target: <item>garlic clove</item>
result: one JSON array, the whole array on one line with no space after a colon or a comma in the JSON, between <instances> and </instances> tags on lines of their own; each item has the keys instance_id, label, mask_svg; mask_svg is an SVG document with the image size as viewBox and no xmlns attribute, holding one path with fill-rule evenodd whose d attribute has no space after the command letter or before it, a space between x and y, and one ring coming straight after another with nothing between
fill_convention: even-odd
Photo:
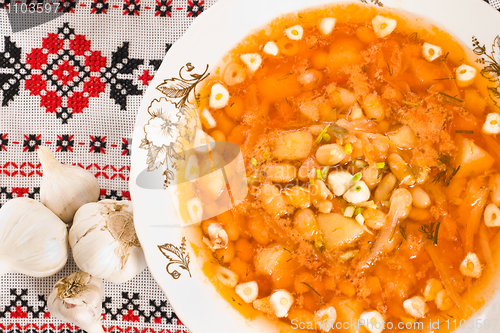
<instances>
[{"instance_id":1,"label":"garlic clove","mask_svg":"<svg viewBox=\"0 0 500 333\"><path fill-rule=\"evenodd\" d=\"M58 281L48 298L47 305L49 310L52 315L61 320L72 323L80 327L89 333L104 333L101 323L102 299L104 292L103 281L84 272L78 271Z\"/></svg>"},{"instance_id":2,"label":"garlic clove","mask_svg":"<svg viewBox=\"0 0 500 333\"><path fill-rule=\"evenodd\" d=\"M47 277L58 273L66 263L68 255L68 240L67 226L50 210L39 202L28 198L20 197L8 201L0 210L0 275L10 272L16 272L35 277Z\"/></svg>"},{"instance_id":3,"label":"garlic clove","mask_svg":"<svg viewBox=\"0 0 500 333\"><path fill-rule=\"evenodd\" d=\"M303 36L303 27L299 25L295 25L295 26L289 28L285 30L285 33L288 38L292 40L301 40Z\"/></svg>"},{"instance_id":4,"label":"garlic clove","mask_svg":"<svg viewBox=\"0 0 500 333\"><path fill-rule=\"evenodd\" d=\"M454 303L446 289L442 289L444 290L439 291L436 296L435 303L438 309L444 311L446 311L450 309L454 306Z\"/></svg>"},{"instance_id":5,"label":"garlic clove","mask_svg":"<svg viewBox=\"0 0 500 333\"><path fill-rule=\"evenodd\" d=\"M131 279L145 269L146 265L143 251L137 237L134 226L132 205L130 201L103 200L96 203L90 203L83 206L76 213L69 234L69 241L75 262L80 269L96 277L115 283L122 283Z\"/></svg>"},{"instance_id":6,"label":"garlic clove","mask_svg":"<svg viewBox=\"0 0 500 333\"><path fill-rule=\"evenodd\" d=\"M216 269L216 276L221 283L225 286L232 288L233 288L237 285L239 280L239 276L235 273L227 268L226 268L222 266L218 266Z\"/></svg>"},{"instance_id":7,"label":"garlic clove","mask_svg":"<svg viewBox=\"0 0 500 333\"><path fill-rule=\"evenodd\" d=\"M66 165L58 162L51 151L45 146L40 146L37 152L41 162L43 170L43 175L40 190L40 200L43 204L57 215L63 222L68 223L72 221L74 215L79 208L85 204L91 202L95 202L99 199L100 191L99 185L97 179L89 172L76 166Z\"/></svg>"},{"instance_id":8,"label":"garlic clove","mask_svg":"<svg viewBox=\"0 0 500 333\"><path fill-rule=\"evenodd\" d=\"M274 56L278 55L279 51L279 49L276 43L272 41L270 41L266 43L263 49L263 52L270 55Z\"/></svg>"},{"instance_id":9,"label":"garlic clove","mask_svg":"<svg viewBox=\"0 0 500 333\"><path fill-rule=\"evenodd\" d=\"M483 125L482 129L484 133L489 134L495 135L500 133L500 116L497 112L493 112L488 114L487 114L485 122Z\"/></svg>"},{"instance_id":10,"label":"garlic clove","mask_svg":"<svg viewBox=\"0 0 500 333\"><path fill-rule=\"evenodd\" d=\"M209 102L209 106L214 109L220 109L226 106L228 103L230 96L228 91L223 85L219 83L215 83L212 87Z\"/></svg>"},{"instance_id":11,"label":"garlic clove","mask_svg":"<svg viewBox=\"0 0 500 333\"><path fill-rule=\"evenodd\" d=\"M384 330L385 322L384 317L377 311L375 310L367 312L363 312L360 316L359 321L360 325L361 325L365 326L367 330L371 333L380 333Z\"/></svg>"},{"instance_id":12,"label":"garlic clove","mask_svg":"<svg viewBox=\"0 0 500 333\"><path fill-rule=\"evenodd\" d=\"M258 295L258 285L256 281L252 281L248 282L239 284L235 287L235 291L242 299L245 303L251 303L257 299Z\"/></svg>"},{"instance_id":13,"label":"garlic clove","mask_svg":"<svg viewBox=\"0 0 500 333\"><path fill-rule=\"evenodd\" d=\"M471 252L469 252L464 259L459 267L460 272L465 276L476 278L478 278L481 276L482 270L481 264L478 257L475 253Z\"/></svg>"},{"instance_id":14,"label":"garlic clove","mask_svg":"<svg viewBox=\"0 0 500 333\"><path fill-rule=\"evenodd\" d=\"M383 38L387 36L392 33L395 29L397 25L397 21L394 19L379 15L377 15L372 21L372 25L375 33L379 38Z\"/></svg>"},{"instance_id":15,"label":"garlic clove","mask_svg":"<svg viewBox=\"0 0 500 333\"><path fill-rule=\"evenodd\" d=\"M456 76L456 82L458 86L463 88L472 84L475 78L477 73L477 69L468 65L463 64L457 68L455 72Z\"/></svg>"},{"instance_id":16,"label":"garlic clove","mask_svg":"<svg viewBox=\"0 0 500 333\"><path fill-rule=\"evenodd\" d=\"M368 201L370 197L371 193L369 189L364 181L358 181L355 185L350 188L343 196L344 199L350 203L356 204L364 201Z\"/></svg>"},{"instance_id":17,"label":"garlic clove","mask_svg":"<svg viewBox=\"0 0 500 333\"><path fill-rule=\"evenodd\" d=\"M208 129L211 129L216 127L217 126L217 122L216 121L208 109L204 109L201 113L200 117L201 119L202 124Z\"/></svg>"},{"instance_id":18,"label":"garlic clove","mask_svg":"<svg viewBox=\"0 0 500 333\"><path fill-rule=\"evenodd\" d=\"M294 301L293 297L288 291L284 290L277 290L270 296L269 301L272 309L275 315L279 318L288 317L288 312Z\"/></svg>"},{"instance_id":19,"label":"garlic clove","mask_svg":"<svg viewBox=\"0 0 500 333\"><path fill-rule=\"evenodd\" d=\"M443 54L442 48L438 46L428 43L424 43L422 48L422 52L423 56L427 61L432 62Z\"/></svg>"},{"instance_id":20,"label":"garlic clove","mask_svg":"<svg viewBox=\"0 0 500 333\"><path fill-rule=\"evenodd\" d=\"M331 33L335 27L336 22L336 18L328 17L326 18L324 18L319 22L318 27L321 33L326 36L330 34L332 34Z\"/></svg>"},{"instance_id":21,"label":"garlic clove","mask_svg":"<svg viewBox=\"0 0 500 333\"><path fill-rule=\"evenodd\" d=\"M198 223L202 221L203 219L203 206L201 201L199 198L195 197L187 201L186 205L191 219L191 223Z\"/></svg>"},{"instance_id":22,"label":"garlic clove","mask_svg":"<svg viewBox=\"0 0 500 333\"><path fill-rule=\"evenodd\" d=\"M249 70L250 72L254 72L259 69L262 63L262 57L257 53L248 53L240 56L240 58L245 64Z\"/></svg>"},{"instance_id":23,"label":"garlic clove","mask_svg":"<svg viewBox=\"0 0 500 333\"><path fill-rule=\"evenodd\" d=\"M426 313L428 312L428 308L426 304L426 300L423 297L419 296L415 296L409 299L408 299L403 302L403 306L406 312L406 313L415 318L421 318L425 317Z\"/></svg>"},{"instance_id":24,"label":"garlic clove","mask_svg":"<svg viewBox=\"0 0 500 333\"><path fill-rule=\"evenodd\" d=\"M335 307L331 306L329 306L318 310L314 313L315 321L318 322L323 322L328 321L330 324L330 328L336 321L337 317L337 313Z\"/></svg>"}]
</instances>

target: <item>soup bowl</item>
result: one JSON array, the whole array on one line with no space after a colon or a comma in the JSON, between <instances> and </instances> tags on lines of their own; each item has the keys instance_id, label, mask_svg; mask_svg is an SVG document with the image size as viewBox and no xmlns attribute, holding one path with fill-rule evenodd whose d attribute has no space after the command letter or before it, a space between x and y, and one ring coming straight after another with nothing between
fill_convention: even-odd
<instances>
[{"instance_id":1,"label":"soup bowl","mask_svg":"<svg viewBox=\"0 0 500 333\"><path fill-rule=\"evenodd\" d=\"M218 332L296 332L299 328L266 319L263 315L246 315L237 310L238 302L218 292L203 270L206 256L199 241L201 237L195 222L179 209L179 197L185 179L181 181L178 176L183 153L201 143L196 135L196 128L200 126L196 110L192 106L197 97L196 93L209 73L217 69L226 54L247 36L278 16L310 8L320 8L325 5L342 4L347 2L331 0L274 0L221 0L194 21L183 37L177 41L169 51L143 98L137 117L133 139L130 186L134 210L135 227L152 275L165 293L179 318L193 333ZM481 0L421 0L417 1L401 0L362 0L355 3L364 6L373 6L395 11L413 24L426 24L431 30L433 25L448 33L469 50L470 59L480 59L477 65L481 70L479 74L488 78L491 103L500 106L500 14ZM449 326L459 332L497 332L500 328L500 298L493 291L498 283L496 277L492 277L474 296L483 306L464 323L448 317L438 324L442 327ZM234 155L236 162L242 155L237 151Z\"/></svg>"}]
</instances>

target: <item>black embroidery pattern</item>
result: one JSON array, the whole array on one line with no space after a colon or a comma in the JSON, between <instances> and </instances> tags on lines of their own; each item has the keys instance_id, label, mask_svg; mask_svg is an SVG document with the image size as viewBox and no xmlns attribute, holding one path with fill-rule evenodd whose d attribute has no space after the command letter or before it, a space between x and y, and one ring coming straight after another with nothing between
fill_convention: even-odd
<instances>
[{"instance_id":1,"label":"black embroidery pattern","mask_svg":"<svg viewBox=\"0 0 500 333\"><path fill-rule=\"evenodd\" d=\"M86 112L91 98L103 98L106 94L106 86L109 86L109 98L113 99L122 111L127 109L127 96L141 96L161 64L162 59L136 59L129 56L129 43L125 42L109 56L104 55L101 51L93 49L90 40L84 35L79 34L66 22L54 33L49 33L37 44L42 47L33 48L23 56L23 50L14 43L9 36L5 37L4 50L0 54L0 98L2 106L7 106L20 92L20 85L23 80L27 91L33 96L40 96L40 107L44 108L46 113L55 113L56 119L60 120L62 124L67 124L75 118L76 114ZM96 13L104 13L109 6L106 0L95 0L92 4L92 11ZM140 10L139 0L130 0L129 5L125 4L129 10L136 11ZM138 70L140 65L150 67L147 71ZM72 2L68 0L64 3L76 4L76 0ZM172 45L166 44L166 52ZM138 81L143 83L138 87Z\"/></svg>"},{"instance_id":2,"label":"black embroidery pattern","mask_svg":"<svg viewBox=\"0 0 500 333\"><path fill-rule=\"evenodd\" d=\"M0 0L0 9L8 9L11 2L11 0Z\"/></svg>"},{"instance_id":3,"label":"black embroidery pattern","mask_svg":"<svg viewBox=\"0 0 500 333\"><path fill-rule=\"evenodd\" d=\"M60 6L58 9L59 12L68 13L74 13L76 8L76 0L60 0ZM43 0L42 1L43 3Z\"/></svg>"},{"instance_id":4,"label":"black embroidery pattern","mask_svg":"<svg viewBox=\"0 0 500 333\"><path fill-rule=\"evenodd\" d=\"M4 187L0 187L0 199L8 200L19 197L27 197L35 200L39 200L40 198L40 187L34 187L31 191L29 188L11 187L13 188ZM0 319L1 317L1 309L0 307ZM0 208L2 206L1 202L0 204Z\"/></svg>"},{"instance_id":5,"label":"black embroidery pattern","mask_svg":"<svg viewBox=\"0 0 500 333\"><path fill-rule=\"evenodd\" d=\"M91 13L94 14L106 14L109 8L109 2L108 4L107 0L94 0L92 4L91 5Z\"/></svg>"},{"instance_id":6,"label":"black embroidery pattern","mask_svg":"<svg viewBox=\"0 0 500 333\"><path fill-rule=\"evenodd\" d=\"M132 75L134 70L136 70L139 65L143 64L143 60L139 59L134 59L129 57L129 42L124 42L122 46L117 51L113 53L111 65L106 71L103 76L106 83L111 83L111 88L110 97L115 100L115 103L119 105L122 110L126 110L127 96L133 96L142 95L143 92L133 83Z\"/></svg>"},{"instance_id":7,"label":"black embroidery pattern","mask_svg":"<svg viewBox=\"0 0 500 333\"><path fill-rule=\"evenodd\" d=\"M140 9L141 5L139 4L139 0L124 0L125 3L123 5L123 15L129 15L133 16L134 15L139 16L140 12Z\"/></svg>"},{"instance_id":8,"label":"black embroidery pattern","mask_svg":"<svg viewBox=\"0 0 500 333\"><path fill-rule=\"evenodd\" d=\"M149 300L148 305L141 305L139 293L121 292L121 299L114 299L110 297L105 297L103 304L103 320L109 320L125 322L130 324L135 322L174 325L183 325L178 319L177 315L168 309L168 304L166 300ZM11 320L21 318L52 318L47 307L47 300L45 295L37 295L28 299L29 289L10 289L10 295L2 295L0 302L0 318ZM55 330L44 330L44 332L67 332L75 331L83 333L83 330L68 330L67 328L61 331ZM0 332L21 332L17 330L2 329L0 320ZM25 332L35 332L38 330L29 330ZM36 302L28 300L36 298Z\"/></svg>"},{"instance_id":9,"label":"black embroidery pattern","mask_svg":"<svg viewBox=\"0 0 500 333\"><path fill-rule=\"evenodd\" d=\"M200 15L204 10L204 1L202 0L189 0L188 3L187 12L188 12L187 16L190 17L196 17Z\"/></svg>"},{"instance_id":10,"label":"black embroidery pattern","mask_svg":"<svg viewBox=\"0 0 500 333\"><path fill-rule=\"evenodd\" d=\"M106 154L104 153L106 153L105 148L106 150L106 143L105 141L106 137L102 136L90 136L90 141L89 145L90 149L89 152Z\"/></svg>"},{"instance_id":11,"label":"black embroidery pattern","mask_svg":"<svg viewBox=\"0 0 500 333\"><path fill-rule=\"evenodd\" d=\"M62 134L64 135L59 135L58 134L56 143L57 149L56 147L56 152L62 151L63 152L71 152L73 151L74 141L74 135Z\"/></svg>"},{"instance_id":12,"label":"black embroidery pattern","mask_svg":"<svg viewBox=\"0 0 500 333\"><path fill-rule=\"evenodd\" d=\"M41 135L33 134L28 134L30 135L25 135L25 138L23 142L23 151L26 152L34 152L41 144Z\"/></svg>"},{"instance_id":13,"label":"black embroidery pattern","mask_svg":"<svg viewBox=\"0 0 500 333\"><path fill-rule=\"evenodd\" d=\"M21 62L21 48L19 48L11 41L10 36L4 36L5 46L4 52L0 52L0 69L5 67L6 71L0 72L0 90L3 96L2 106L7 106L9 102L13 100L15 96L19 94L20 83L26 76L30 75L30 70L25 63Z\"/></svg>"},{"instance_id":14,"label":"black embroidery pattern","mask_svg":"<svg viewBox=\"0 0 500 333\"><path fill-rule=\"evenodd\" d=\"M172 13L172 0L156 0L155 11L155 16L166 17L166 16L171 17Z\"/></svg>"},{"instance_id":15,"label":"black embroidery pattern","mask_svg":"<svg viewBox=\"0 0 500 333\"><path fill-rule=\"evenodd\" d=\"M7 137L9 135L5 133L0 133L0 151L6 151L7 149L8 143L9 141Z\"/></svg>"}]
</instances>

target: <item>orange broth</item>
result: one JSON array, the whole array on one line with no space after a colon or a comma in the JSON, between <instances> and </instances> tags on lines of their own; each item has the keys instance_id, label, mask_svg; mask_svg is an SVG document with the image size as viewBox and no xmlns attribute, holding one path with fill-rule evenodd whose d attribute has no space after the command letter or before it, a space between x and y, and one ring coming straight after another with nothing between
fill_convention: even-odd
<instances>
[{"instance_id":1,"label":"orange broth","mask_svg":"<svg viewBox=\"0 0 500 333\"><path fill-rule=\"evenodd\" d=\"M465 319L485 303L483 297L475 297L491 278L497 254L498 227L485 226L484 213L486 205L498 204L495 194L500 156L498 138L481 130L487 114L499 111L488 101L485 83L478 71L473 82L465 86L456 79L456 68L463 64L474 67L466 51L449 35L419 19L404 17L393 11L350 4L303 12L279 18L247 38L227 55L223 62L237 64L245 80L228 86L225 65L210 76L201 94L198 110L208 109L217 124L210 129L201 117L205 132L218 141L232 142L241 146L249 181L249 195L245 201L230 211L201 223L202 234L208 239L208 225L220 224L228 236L228 243L212 252L212 259L205 263L204 270L227 300L246 316L252 318L262 312L272 319L288 323L317 321L316 312L327 307L335 307L337 322L357 321L364 311L378 311L388 324L425 322L425 332L438 331L428 326L430 320ZM356 187L360 180L368 184L369 196L362 204L349 202L344 196L321 191L321 182L331 190L328 174L345 169L355 178L349 186ZM374 260L369 259L389 222L390 210L396 191L412 194L412 206L408 216L399 218L384 248ZM238 275L238 283L257 281L260 306L245 303L232 289L217 281L215 270L220 265ZM439 306L432 296L425 302L427 309L423 318L408 313L403 302L414 297L423 297L430 279L436 279L447 293L445 299L450 305ZM285 318L277 318L268 299L276 290L287 290L294 298ZM397 28L386 37L376 37L371 20L378 14L397 20ZM324 145L338 145L345 151L338 162L330 165L319 162L317 151ZM216 109L210 107L210 87L220 82L231 96L226 106ZM459 268L468 253L475 254L481 264L481 278L464 275ZM442 55L432 62L423 57L422 47L425 42L442 47ZM259 54L263 62L255 72L249 71L239 55ZM377 189L391 173L397 178L396 183L380 201L376 199ZM318 22L325 17L337 17L334 30L326 36L319 31ZM348 236L329 236L328 224L337 223L341 216L351 220L340 225ZM304 28L301 40L290 40L283 31L297 24ZM263 45L274 40L280 50L276 56L263 53ZM431 199L427 205L415 202L421 190ZM291 195L294 186L307 194L305 198ZM454 327L447 329L443 323L439 332L453 331ZM287 135L299 132L296 142ZM354 215L347 217L350 206L355 210ZM386 328L383 332L395 332L400 330ZM373 218L375 210L383 219ZM364 221L354 219L362 214Z\"/></svg>"}]
</instances>

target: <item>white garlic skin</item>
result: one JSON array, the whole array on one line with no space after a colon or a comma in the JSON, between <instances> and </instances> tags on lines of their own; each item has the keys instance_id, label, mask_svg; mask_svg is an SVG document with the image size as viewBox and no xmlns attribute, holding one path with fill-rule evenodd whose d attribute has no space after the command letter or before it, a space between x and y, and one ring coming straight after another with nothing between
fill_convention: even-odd
<instances>
[{"instance_id":1,"label":"white garlic skin","mask_svg":"<svg viewBox=\"0 0 500 333\"><path fill-rule=\"evenodd\" d=\"M100 333L104 332L101 325L102 307L102 300L104 292L104 288L102 280L84 272L78 271L65 278L58 281L48 298L47 304L50 314L63 321L75 324L89 333Z\"/></svg>"},{"instance_id":2,"label":"white garlic skin","mask_svg":"<svg viewBox=\"0 0 500 333\"><path fill-rule=\"evenodd\" d=\"M10 272L16 272L35 277L47 277L58 273L66 263L68 255L68 236L66 224L50 210L38 201L24 197L20 197L8 201L0 210L0 275Z\"/></svg>"},{"instance_id":3,"label":"white garlic skin","mask_svg":"<svg viewBox=\"0 0 500 333\"><path fill-rule=\"evenodd\" d=\"M89 172L79 167L62 164L56 160L51 151L45 146L40 146L37 152L41 162L43 170L43 175L40 190L40 201L57 215L60 219L66 223L71 223L74 215L79 208L83 205L90 202L95 202L99 199L100 191L99 185L97 179Z\"/></svg>"},{"instance_id":4,"label":"white garlic skin","mask_svg":"<svg viewBox=\"0 0 500 333\"><path fill-rule=\"evenodd\" d=\"M127 214L132 217L132 203L128 201L103 200L96 203L89 203L82 206L77 212L74 217L73 224L69 233L69 243L72 249L74 260L80 269L96 277L115 283L123 283L131 279L144 270L146 265L143 251L137 241L135 245L115 239L112 234L108 225L109 217L116 213ZM135 228L132 233L135 235ZM133 224L128 226L133 228Z\"/></svg>"}]
</instances>

